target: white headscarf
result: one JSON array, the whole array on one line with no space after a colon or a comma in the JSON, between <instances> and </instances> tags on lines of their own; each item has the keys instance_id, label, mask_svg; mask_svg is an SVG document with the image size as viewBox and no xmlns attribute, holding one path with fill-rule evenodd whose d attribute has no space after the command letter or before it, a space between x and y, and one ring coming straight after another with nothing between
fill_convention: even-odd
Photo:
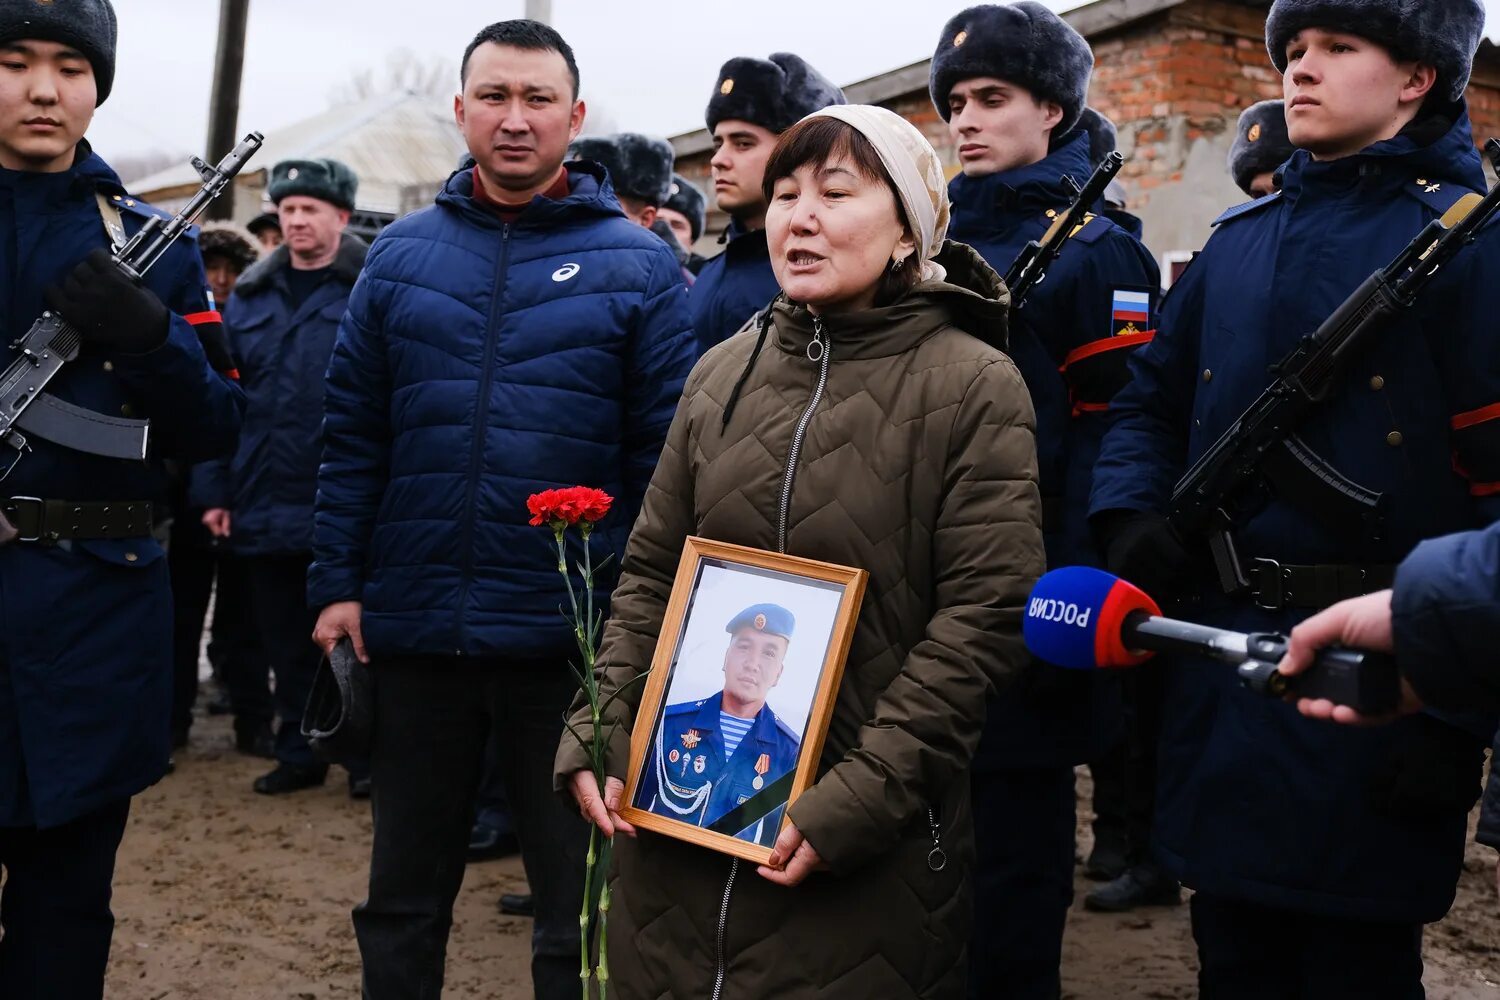
<instances>
[{"instance_id":1,"label":"white headscarf","mask_svg":"<svg viewBox=\"0 0 1500 1000\"><path fill-rule=\"evenodd\" d=\"M921 131L897 114L885 108L868 105L833 105L807 117L830 117L848 124L868 140L875 149L897 192L916 241L916 259L921 262L921 276L924 280L945 278L944 269L931 259L941 248L946 237L950 214L947 186L940 157Z\"/></svg>"}]
</instances>

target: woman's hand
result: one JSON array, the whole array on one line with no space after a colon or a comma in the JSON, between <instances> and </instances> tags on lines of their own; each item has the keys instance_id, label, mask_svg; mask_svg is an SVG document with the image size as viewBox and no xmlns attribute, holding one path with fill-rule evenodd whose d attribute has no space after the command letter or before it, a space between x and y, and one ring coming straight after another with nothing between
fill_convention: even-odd
<instances>
[{"instance_id":1,"label":"woman's hand","mask_svg":"<svg viewBox=\"0 0 1500 1000\"><path fill-rule=\"evenodd\" d=\"M632 837L636 835L635 828L618 815L625 784L617 778L606 776L604 789L601 795L595 775L591 770L582 769L573 773L570 780L570 790L584 819L594 824L608 837L620 832Z\"/></svg>"},{"instance_id":2,"label":"woman's hand","mask_svg":"<svg viewBox=\"0 0 1500 1000\"><path fill-rule=\"evenodd\" d=\"M778 837L767 865L759 866L757 870L759 875L776 884L789 887L798 885L814 871L824 870L828 867L794 823L788 820Z\"/></svg>"}]
</instances>

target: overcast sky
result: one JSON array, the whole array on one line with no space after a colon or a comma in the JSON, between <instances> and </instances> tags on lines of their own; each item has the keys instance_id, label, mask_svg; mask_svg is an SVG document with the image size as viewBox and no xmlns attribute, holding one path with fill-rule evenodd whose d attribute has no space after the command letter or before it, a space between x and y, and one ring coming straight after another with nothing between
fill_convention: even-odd
<instances>
[{"instance_id":1,"label":"overcast sky","mask_svg":"<svg viewBox=\"0 0 1500 1000\"><path fill-rule=\"evenodd\" d=\"M737 55L764 57L777 50L796 51L841 86L928 57L945 20L969 3L902 0L696 0L553 0L553 23L575 49L581 72L584 98L617 128L667 136L702 126L702 112L720 64ZM407 48L423 60L458 59L469 40L485 23L523 15L522 0L251 0L239 130L271 131L326 109L333 91L362 69L382 67L392 49ZM114 0L120 17L118 65L113 94L97 115L89 138L106 159L164 150L180 154L203 152L216 41L218 4L215 0ZM1500 25L1500 0L1487 0L1492 36ZM1059 11L1082 5L1078 0L1048 0Z\"/></svg>"}]
</instances>

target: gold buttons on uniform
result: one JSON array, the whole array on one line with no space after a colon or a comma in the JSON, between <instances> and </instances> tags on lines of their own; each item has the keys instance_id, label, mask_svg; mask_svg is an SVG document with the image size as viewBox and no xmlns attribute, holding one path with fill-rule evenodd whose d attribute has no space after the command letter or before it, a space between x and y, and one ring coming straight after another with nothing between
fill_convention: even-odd
<instances>
[{"instance_id":1,"label":"gold buttons on uniform","mask_svg":"<svg viewBox=\"0 0 1500 1000\"><path fill-rule=\"evenodd\" d=\"M1377 375L1372 377L1369 384L1371 389L1375 391L1380 391L1385 386L1385 381L1382 376Z\"/></svg>"},{"instance_id":2,"label":"gold buttons on uniform","mask_svg":"<svg viewBox=\"0 0 1500 1000\"><path fill-rule=\"evenodd\" d=\"M129 403L121 405L120 410L121 414L128 417L133 415L133 410Z\"/></svg>"},{"instance_id":3,"label":"gold buttons on uniform","mask_svg":"<svg viewBox=\"0 0 1500 1000\"><path fill-rule=\"evenodd\" d=\"M1387 435L1386 440L1388 444L1393 447L1398 447L1402 445L1404 438L1402 434L1398 431L1394 431Z\"/></svg>"},{"instance_id":4,"label":"gold buttons on uniform","mask_svg":"<svg viewBox=\"0 0 1500 1000\"><path fill-rule=\"evenodd\" d=\"M105 372L113 372L114 367L111 361L107 360L103 362L102 367Z\"/></svg>"},{"instance_id":5,"label":"gold buttons on uniform","mask_svg":"<svg viewBox=\"0 0 1500 1000\"><path fill-rule=\"evenodd\" d=\"M138 559L138 555L133 552L125 552L124 558L129 562L136 562Z\"/></svg>"},{"instance_id":6,"label":"gold buttons on uniform","mask_svg":"<svg viewBox=\"0 0 1500 1000\"><path fill-rule=\"evenodd\" d=\"M1213 372L1206 369L1201 376L1204 383L1208 383L1212 381L1213 377Z\"/></svg>"}]
</instances>

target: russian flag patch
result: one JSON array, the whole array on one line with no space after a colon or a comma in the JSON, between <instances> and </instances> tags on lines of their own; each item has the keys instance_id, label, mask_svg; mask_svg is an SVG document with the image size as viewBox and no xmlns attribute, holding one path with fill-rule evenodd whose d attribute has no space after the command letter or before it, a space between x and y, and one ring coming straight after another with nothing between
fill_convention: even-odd
<instances>
[{"instance_id":1,"label":"russian flag patch","mask_svg":"<svg viewBox=\"0 0 1500 1000\"><path fill-rule=\"evenodd\" d=\"M1149 292L1123 289L1114 289L1112 300L1112 326L1118 335L1137 332L1145 327L1149 320L1150 296Z\"/></svg>"}]
</instances>

